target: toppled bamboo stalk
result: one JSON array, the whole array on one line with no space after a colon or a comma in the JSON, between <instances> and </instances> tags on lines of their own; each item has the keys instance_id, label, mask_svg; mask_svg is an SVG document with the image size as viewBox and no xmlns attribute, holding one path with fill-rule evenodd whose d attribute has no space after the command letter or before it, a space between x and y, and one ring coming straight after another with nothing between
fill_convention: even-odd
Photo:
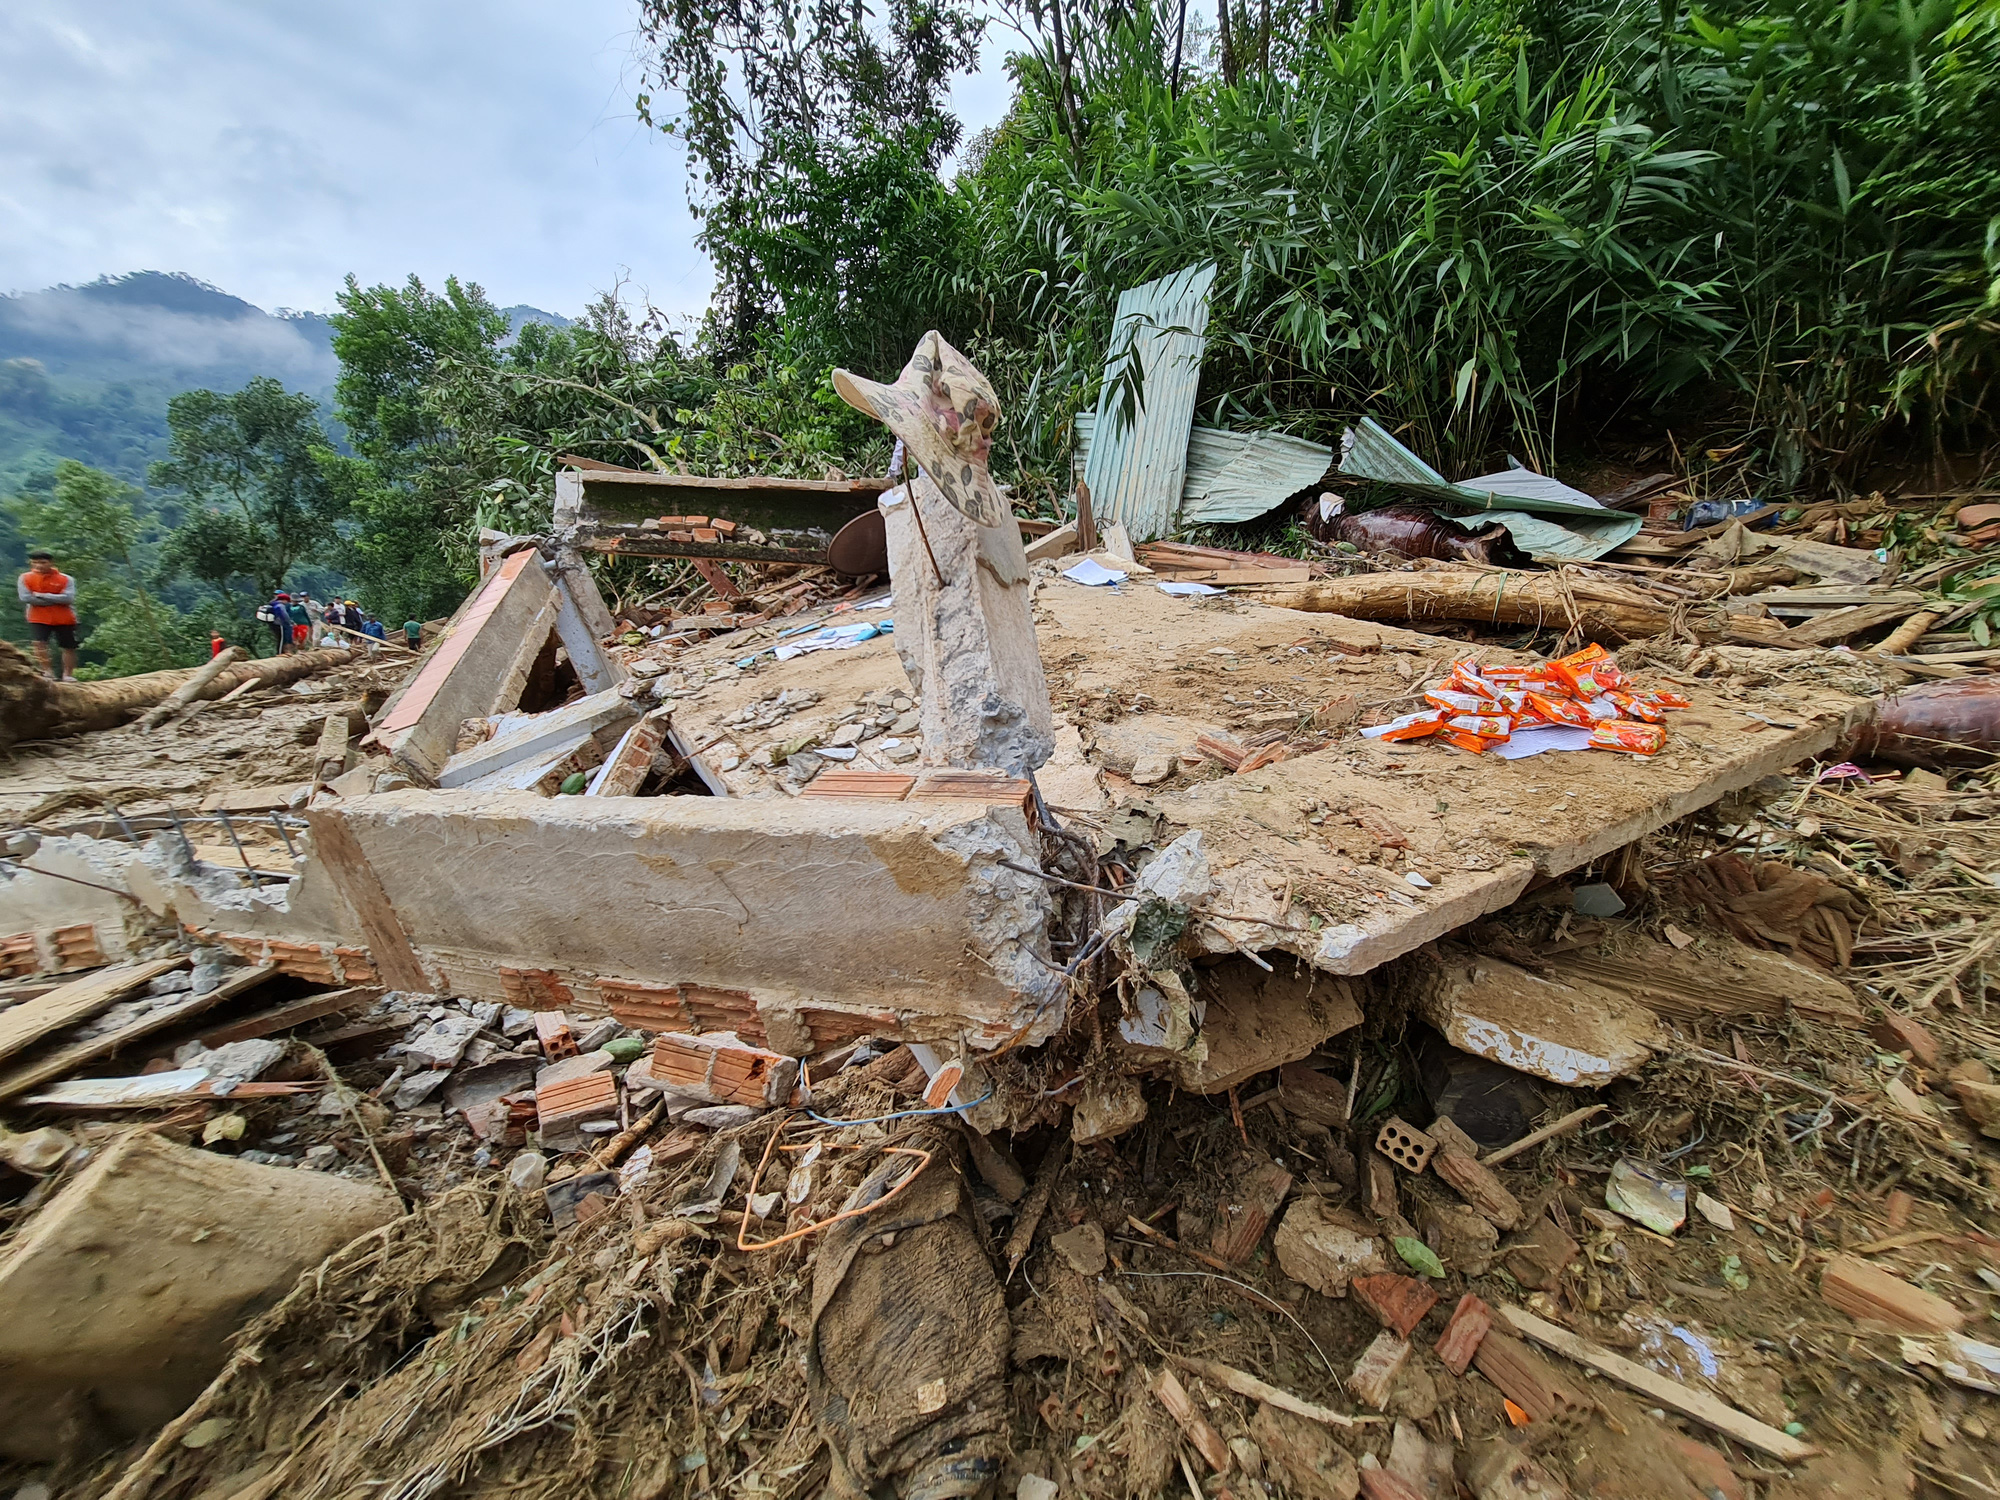
<instances>
[{"instance_id":1,"label":"toppled bamboo stalk","mask_svg":"<svg viewBox=\"0 0 2000 1500\"><path fill-rule=\"evenodd\" d=\"M204 691L224 670L247 657L248 653L240 645L230 647L212 657L210 661L196 671L193 677L146 713L139 721L139 729L147 731L154 729L165 719L204 696Z\"/></svg>"},{"instance_id":2,"label":"toppled bamboo stalk","mask_svg":"<svg viewBox=\"0 0 2000 1500\"><path fill-rule=\"evenodd\" d=\"M1520 1308L1500 1302L1494 1310L1516 1332L1543 1345L1745 1445L1790 1463L1816 1454L1820 1450L1751 1417L1718 1398L1692 1388L1616 1354Z\"/></svg>"}]
</instances>

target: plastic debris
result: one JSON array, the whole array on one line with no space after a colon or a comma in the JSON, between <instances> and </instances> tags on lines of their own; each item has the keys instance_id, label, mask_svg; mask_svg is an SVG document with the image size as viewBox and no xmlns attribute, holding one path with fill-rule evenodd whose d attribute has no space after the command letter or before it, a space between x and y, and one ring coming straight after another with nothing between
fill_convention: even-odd
<instances>
[{"instance_id":1,"label":"plastic debris","mask_svg":"<svg viewBox=\"0 0 2000 1500\"><path fill-rule=\"evenodd\" d=\"M1687 1192L1685 1183L1653 1167L1627 1158L1615 1163L1604 1194L1607 1207L1659 1234L1672 1236L1686 1222Z\"/></svg>"},{"instance_id":2,"label":"plastic debris","mask_svg":"<svg viewBox=\"0 0 2000 1500\"><path fill-rule=\"evenodd\" d=\"M523 1151L510 1162L507 1171L509 1184L518 1192L524 1195L530 1195L541 1191L546 1177L548 1163L545 1155L535 1151Z\"/></svg>"},{"instance_id":3,"label":"plastic debris","mask_svg":"<svg viewBox=\"0 0 2000 1500\"><path fill-rule=\"evenodd\" d=\"M1090 558L1086 558L1069 569L1065 570L1063 576L1085 586L1113 586L1124 583L1128 575L1121 571L1107 568Z\"/></svg>"}]
</instances>

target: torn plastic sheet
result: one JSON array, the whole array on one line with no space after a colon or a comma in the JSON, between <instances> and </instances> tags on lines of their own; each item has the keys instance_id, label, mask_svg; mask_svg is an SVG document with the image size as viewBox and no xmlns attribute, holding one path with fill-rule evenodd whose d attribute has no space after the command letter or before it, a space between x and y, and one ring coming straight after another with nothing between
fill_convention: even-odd
<instances>
[{"instance_id":1,"label":"torn plastic sheet","mask_svg":"<svg viewBox=\"0 0 2000 1500\"><path fill-rule=\"evenodd\" d=\"M1536 560L1576 562L1595 559L1636 535L1644 521L1637 515L1609 510L1592 497L1550 477L1517 467L1457 483L1448 481L1370 417L1344 434L1340 473L1372 479L1436 499L1472 507L1483 514L1475 518L1447 517L1470 530L1496 519L1506 526L1518 546ZM1561 516L1561 522L1537 521L1537 516Z\"/></svg>"},{"instance_id":2,"label":"torn plastic sheet","mask_svg":"<svg viewBox=\"0 0 2000 1500\"><path fill-rule=\"evenodd\" d=\"M1124 572L1107 568L1090 557L1064 571L1063 576L1085 586L1122 585L1128 575Z\"/></svg>"},{"instance_id":3,"label":"torn plastic sheet","mask_svg":"<svg viewBox=\"0 0 2000 1500\"><path fill-rule=\"evenodd\" d=\"M1225 590L1207 584L1195 582L1169 582L1158 584L1160 591L1173 597L1220 596Z\"/></svg>"}]
</instances>

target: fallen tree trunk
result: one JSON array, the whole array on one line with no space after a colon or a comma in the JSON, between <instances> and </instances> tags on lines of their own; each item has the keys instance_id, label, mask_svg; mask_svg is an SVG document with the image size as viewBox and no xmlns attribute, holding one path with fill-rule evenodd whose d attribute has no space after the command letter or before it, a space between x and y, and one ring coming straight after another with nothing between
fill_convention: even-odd
<instances>
[{"instance_id":1,"label":"fallen tree trunk","mask_svg":"<svg viewBox=\"0 0 2000 1500\"><path fill-rule=\"evenodd\" d=\"M0 641L0 750L20 741L53 738L115 727L159 704L206 669L176 669L92 682L53 682L41 674L17 646ZM352 652L321 650L240 663L217 672L200 692L202 698L219 697L246 683L280 687L336 666L353 664Z\"/></svg>"},{"instance_id":2,"label":"fallen tree trunk","mask_svg":"<svg viewBox=\"0 0 2000 1500\"><path fill-rule=\"evenodd\" d=\"M1573 579L1566 585L1557 574L1447 568L1405 573L1378 573L1247 591L1247 597L1286 608L1373 620L1454 620L1501 625L1549 627L1561 630L1575 624L1590 639L1616 644L1657 635L1669 628L1670 612L1637 593Z\"/></svg>"}]
</instances>

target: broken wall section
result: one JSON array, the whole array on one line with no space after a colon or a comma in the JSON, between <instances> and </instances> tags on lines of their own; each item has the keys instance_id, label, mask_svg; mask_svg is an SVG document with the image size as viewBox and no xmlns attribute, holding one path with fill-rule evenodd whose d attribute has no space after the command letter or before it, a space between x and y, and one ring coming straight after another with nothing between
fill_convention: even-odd
<instances>
[{"instance_id":1,"label":"broken wall section","mask_svg":"<svg viewBox=\"0 0 2000 1500\"><path fill-rule=\"evenodd\" d=\"M503 558L449 623L411 679L389 701L375 721L372 739L417 780L434 785L456 749L462 722L519 709L532 682L551 673L558 644L586 692L607 691L622 682L622 671L602 648L589 622L605 612L586 569L552 570L533 546L524 546Z\"/></svg>"}]
</instances>

